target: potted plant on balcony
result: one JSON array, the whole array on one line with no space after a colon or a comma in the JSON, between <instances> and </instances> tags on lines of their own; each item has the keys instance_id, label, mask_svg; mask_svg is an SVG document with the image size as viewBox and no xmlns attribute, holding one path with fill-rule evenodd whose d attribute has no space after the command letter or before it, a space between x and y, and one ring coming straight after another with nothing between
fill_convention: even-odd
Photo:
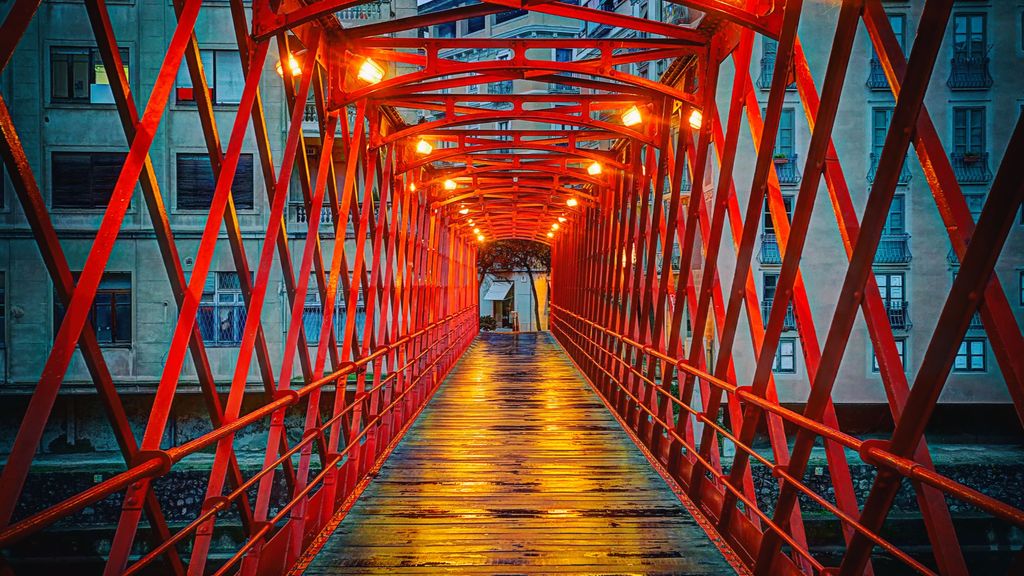
<instances>
[{"instance_id":1,"label":"potted plant on balcony","mask_svg":"<svg viewBox=\"0 0 1024 576\"><path fill-rule=\"evenodd\" d=\"M774 163L778 165L782 165L787 164L789 160L788 156L784 153L774 153L773 159Z\"/></svg>"}]
</instances>

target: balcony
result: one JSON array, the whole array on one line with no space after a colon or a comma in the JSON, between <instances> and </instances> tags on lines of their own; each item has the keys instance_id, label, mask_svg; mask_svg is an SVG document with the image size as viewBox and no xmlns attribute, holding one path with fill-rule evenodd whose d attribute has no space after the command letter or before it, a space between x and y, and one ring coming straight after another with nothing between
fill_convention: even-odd
<instances>
[{"instance_id":1,"label":"balcony","mask_svg":"<svg viewBox=\"0 0 1024 576\"><path fill-rule=\"evenodd\" d=\"M872 152L870 155L869 164L869 171L867 176L867 180L869 183L873 183L876 175L880 154ZM901 166L898 182L899 185L908 185L911 180L911 173L905 158Z\"/></svg>"},{"instance_id":2,"label":"balcony","mask_svg":"<svg viewBox=\"0 0 1024 576\"><path fill-rule=\"evenodd\" d=\"M884 90L889 89L889 85L883 69L880 62L874 54L870 60L869 75L866 82L866 86L872 90Z\"/></svg>"},{"instance_id":3,"label":"balcony","mask_svg":"<svg viewBox=\"0 0 1024 576\"><path fill-rule=\"evenodd\" d=\"M791 331L796 329L795 320L795 316L792 304L788 304L783 324L783 331ZM763 321L767 324L771 309L772 304L772 300L763 300L761 304L762 315Z\"/></svg>"},{"instance_id":4,"label":"balcony","mask_svg":"<svg viewBox=\"0 0 1024 576\"><path fill-rule=\"evenodd\" d=\"M303 118L302 127L304 133L319 133L319 126L316 105L314 102L308 102L305 106Z\"/></svg>"},{"instance_id":5,"label":"balcony","mask_svg":"<svg viewBox=\"0 0 1024 576\"><path fill-rule=\"evenodd\" d=\"M890 324L893 330L907 331L911 328L912 324L909 318L909 303L904 301L889 300L885 302L886 309Z\"/></svg>"},{"instance_id":6,"label":"balcony","mask_svg":"<svg viewBox=\"0 0 1024 576\"><path fill-rule=\"evenodd\" d=\"M880 240L874 259L874 264L907 264L912 260L912 255L909 249L909 241L910 235L905 233L898 234L884 234Z\"/></svg>"},{"instance_id":7,"label":"balcony","mask_svg":"<svg viewBox=\"0 0 1024 576\"><path fill-rule=\"evenodd\" d=\"M775 233L766 233L761 234L761 244L759 258L759 262L763 265L780 265L782 261L781 254Z\"/></svg>"},{"instance_id":8,"label":"balcony","mask_svg":"<svg viewBox=\"0 0 1024 576\"><path fill-rule=\"evenodd\" d=\"M304 203L300 202L291 203L289 212L292 216L291 222L299 224L307 224L309 221L308 214ZM333 215L330 206L323 206L321 210L320 221L320 225L333 225ZM321 233L327 231L321 228Z\"/></svg>"},{"instance_id":9,"label":"balcony","mask_svg":"<svg viewBox=\"0 0 1024 576\"><path fill-rule=\"evenodd\" d=\"M580 94L580 87L564 84L556 83L550 85L550 92L554 94Z\"/></svg>"},{"instance_id":10,"label":"balcony","mask_svg":"<svg viewBox=\"0 0 1024 576\"><path fill-rule=\"evenodd\" d=\"M780 185L795 185L799 183L801 176L797 167L798 155L794 153L789 154L777 153L773 160L778 181Z\"/></svg>"},{"instance_id":11,"label":"balcony","mask_svg":"<svg viewBox=\"0 0 1024 576\"><path fill-rule=\"evenodd\" d=\"M775 65L776 58L773 54L769 56L763 56L760 61L760 72L755 84L760 90L769 90L771 87L771 83ZM795 83L792 83L787 86L786 90L795 90Z\"/></svg>"},{"instance_id":12,"label":"balcony","mask_svg":"<svg viewBox=\"0 0 1024 576\"><path fill-rule=\"evenodd\" d=\"M951 60L950 76L947 81L948 87L953 90L986 90L992 86L993 80L989 72L989 59L987 55L981 55L965 53L957 53Z\"/></svg>"},{"instance_id":13,"label":"balcony","mask_svg":"<svg viewBox=\"0 0 1024 576\"><path fill-rule=\"evenodd\" d=\"M391 2L376 1L356 6L352 6L338 11L334 13L337 18L343 22L374 20L381 20L383 13L383 5Z\"/></svg>"},{"instance_id":14,"label":"balcony","mask_svg":"<svg viewBox=\"0 0 1024 576\"><path fill-rule=\"evenodd\" d=\"M955 153L951 154L951 163L958 182L965 184L985 184L991 182L993 175L989 168L989 156L987 152L968 152L964 153Z\"/></svg>"}]
</instances>

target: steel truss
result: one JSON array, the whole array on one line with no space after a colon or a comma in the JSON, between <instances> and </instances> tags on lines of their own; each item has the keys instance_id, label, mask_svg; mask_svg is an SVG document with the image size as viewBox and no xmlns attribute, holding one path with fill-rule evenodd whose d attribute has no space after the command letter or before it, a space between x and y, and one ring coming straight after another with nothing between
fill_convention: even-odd
<instances>
[{"instance_id":1,"label":"steel truss","mask_svg":"<svg viewBox=\"0 0 1024 576\"><path fill-rule=\"evenodd\" d=\"M104 0L86 0L86 7L130 149L81 274L75 282L7 105L0 96L0 150L52 281L67 310L0 478L0 547L8 547L117 492L125 495L105 574L140 573L157 563L174 574L273 574L286 570L337 512L346 510L477 332L476 237L532 239L553 245L552 331L610 407L754 573L871 573L870 552L876 547L920 573L968 573L945 498L957 498L1012 524L1024 525L1024 512L933 471L924 432L971 318L979 310L1018 414L1024 422L1024 341L993 269L1024 193L1024 165L1003 161L976 227L923 100L950 13L951 0L929 0L909 60L905 59L878 0L844 1L819 94L797 35L802 1L672 0L704 12L693 25L682 26L557 2L532 2L515 8L637 30L651 39L396 39L386 34L508 10L509 3L495 1L345 29L330 14L362 2L355 0L229 2L246 83L224 146L193 31L202 6L199 0L174 0L178 22L146 105L131 94ZM135 437L87 316L137 184L142 193L178 309L177 322L141 442ZM961 266L913 386L907 380L871 265L909 144L913 143ZM41 436L76 348L83 356L124 456L126 471L28 517L14 517ZM182 60L196 87L198 117L217 182L191 275L187 279L149 153ZM857 27L863 22L897 103L867 203L859 219L831 136ZM862 440L840 431L830 397L858 311L864 316L896 427L891 441ZM222 229L226 234L248 311L235 372L229 382L215 382L196 320L201 294ZM816 331L799 263L822 178L850 261L825 339ZM230 189L247 129L254 132L270 214L255 268L245 253ZM812 132L792 219L788 218L772 158L785 92L794 81ZM190 455L214 451L202 513L182 529L170 531L151 485ZM161 448L183 365L194 363L213 430L180 446ZM902 479L912 484L934 552L933 563L914 558L879 535ZM771 368L791 306L799 332L810 392L802 413L779 405ZM773 303L764 318L751 267L763 202L767 201L783 260ZM291 118L282 158L273 158L260 94L273 43ZM814 503L839 521L848 549L838 566L827 566L809 551L800 498ZM260 319L272 267L281 266L291 314L280 359L268 349ZM301 317L312 274L321 303L341 302L350 310L364 293L368 321L358 334L353 313L336 332L333 306L325 306L314 356ZM329 206L332 230L321 230L321 218L308 218L301 256L293 258L283 217L292 174L298 179L307 215ZM749 70L756 33L779 40L766 111L762 116ZM234 433L256 424L270 429L262 469L248 478L239 470ZM40 3L18 0L0 28L0 71L8 64ZM230 560L212 566L207 557L221 517L230 510L240 517L246 537ZM446 94L446 89L504 81L557 83L576 94ZM745 208L732 180L742 129L752 134L757 156ZM819 437L825 446L834 498L819 495L804 479L811 449ZM743 311L757 362L751 381L739 382L732 360ZM781 485L772 514L759 508L749 460L770 469ZM847 451L879 472L863 507L854 492ZM620 71L624 65L666 59L675 61L659 83ZM307 158L302 123L308 99L316 104L319 156ZM242 415L249 366L255 358L263 388L261 406ZM729 59L735 71L724 118L716 104L720 70ZM392 74L374 84L355 76L367 57L387 66ZM570 62L538 57L537 50L592 50L597 57ZM290 446L284 416L288 410L304 413L300 441ZM1003 158L1024 158L1024 129L1019 122ZM564 129L478 129L497 122L534 122ZM727 223L736 257L733 269L720 269ZM640 126L625 127L616 115L634 105L646 119ZM754 435L762 424L769 432L771 456L753 450ZM151 540L140 558L130 557L144 520ZM709 195L689 195L685 183L718 183ZM470 48L495 57L461 61L455 55ZM430 121L407 125L402 112L432 114ZM708 357L706 326L712 326L718 349ZM288 483L284 501L276 501L275 478ZM355 230L354 251L345 252L345 228ZM737 449L730 463L719 448L725 441ZM293 77L288 56L300 59L302 74ZM433 151L416 153L420 140L433 143ZM695 337L687 342L684 309Z\"/></svg>"}]
</instances>

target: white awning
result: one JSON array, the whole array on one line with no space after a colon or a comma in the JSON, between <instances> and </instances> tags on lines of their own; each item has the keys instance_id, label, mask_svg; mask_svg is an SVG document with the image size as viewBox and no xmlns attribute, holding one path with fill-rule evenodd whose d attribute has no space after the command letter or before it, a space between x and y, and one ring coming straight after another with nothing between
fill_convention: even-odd
<instances>
[{"instance_id":1,"label":"white awning","mask_svg":"<svg viewBox=\"0 0 1024 576\"><path fill-rule=\"evenodd\" d=\"M493 282L489 288L483 299L486 300L495 300L497 301L504 300L512 287L512 283L504 282Z\"/></svg>"}]
</instances>

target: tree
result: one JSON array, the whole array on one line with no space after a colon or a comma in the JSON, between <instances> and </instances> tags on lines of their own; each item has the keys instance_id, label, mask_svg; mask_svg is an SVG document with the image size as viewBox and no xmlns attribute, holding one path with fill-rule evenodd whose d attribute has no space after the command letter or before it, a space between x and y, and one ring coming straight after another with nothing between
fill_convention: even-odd
<instances>
[{"instance_id":1,"label":"tree","mask_svg":"<svg viewBox=\"0 0 1024 576\"><path fill-rule=\"evenodd\" d=\"M482 246L478 253L477 259L478 273L478 287L488 273L525 271L528 275L533 299L536 325L539 329L541 324L540 305L533 274L538 271L546 271L550 269L550 246L541 243L527 240L511 239L491 242Z\"/></svg>"}]
</instances>

